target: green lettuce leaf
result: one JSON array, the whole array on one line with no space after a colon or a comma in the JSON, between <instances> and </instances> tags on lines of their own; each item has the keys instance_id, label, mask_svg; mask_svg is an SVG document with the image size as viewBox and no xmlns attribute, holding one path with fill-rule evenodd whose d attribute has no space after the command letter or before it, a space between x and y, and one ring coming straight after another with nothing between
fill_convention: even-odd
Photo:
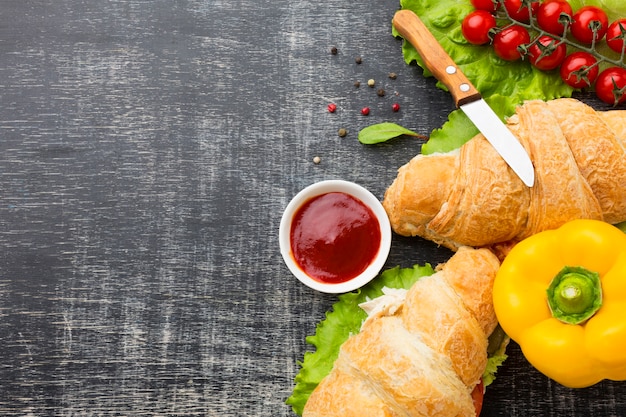
<instances>
[{"instance_id":1,"label":"green lettuce leaf","mask_svg":"<svg viewBox=\"0 0 626 417\"><path fill-rule=\"evenodd\" d=\"M573 89L562 82L558 73L554 71L547 72L536 69L524 61L508 62L497 57L490 45L479 46L468 43L461 34L461 23L464 17L474 9L469 0L401 0L402 8L414 11L422 20L446 51L485 98L497 94L509 98L515 105L529 99L550 99L572 95ZM410 63L414 61L423 68L423 61L413 46L405 41L402 48L405 62ZM429 71L425 69L423 75L430 76Z\"/></svg>"},{"instance_id":2,"label":"green lettuce leaf","mask_svg":"<svg viewBox=\"0 0 626 417\"><path fill-rule=\"evenodd\" d=\"M482 380L485 387L489 386L495 379L495 375L497 372L497 368L503 364L503 362L509 357L506 353L506 348L510 341L510 337L504 332L502 328L498 325L491 335L489 336L488 355L488 361L484 372L482 376Z\"/></svg>"},{"instance_id":3,"label":"green lettuce leaf","mask_svg":"<svg viewBox=\"0 0 626 417\"><path fill-rule=\"evenodd\" d=\"M502 349L497 351L496 353L488 357L487 365L482 377L483 383L485 387L489 386L495 379L498 367L501 366L508 357L509 356L505 353L507 344L503 344Z\"/></svg>"},{"instance_id":4,"label":"green lettuce leaf","mask_svg":"<svg viewBox=\"0 0 626 417\"><path fill-rule=\"evenodd\" d=\"M442 46L488 102L491 97L498 101L498 106L493 107L502 118L512 115L516 106L530 99L539 99L548 100L563 97L570 97L574 90L561 81L558 71L540 71L524 61L508 62L497 57L490 45L480 46L469 44L464 38L461 32L461 23L464 17L472 11L473 7L469 0L401 0L401 7L415 12L434 35ZM426 154L457 148L471 138L476 133L475 129L468 129L469 122L460 110L452 112L448 123L435 133L435 143L424 147L421 151ZM404 59L407 64L415 63L424 69L424 76L432 75L425 67L421 58L413 46L404 41L402 48ZM444 139L449 140L454 138L451 144L437 142ZM398 36L397 31L392 27L393 36ZM445 89L442 83L437 83L440 88Z\"/></svg>"},{"instance_id":5,"label":"green lettuce leaf","mask_svg":"<svg viewBox=\"0 0 626 417\"><path fill-rule=\"evenodd\" d=\"M381 296L383 287L394 288L409 288L422 277L432 275L434 271L430 264L422 266L415 265L411 268L404 268L396 267L385 271L375 279L358 291L341 295L338 302L334 304L331 311L326 314L326 318L317 325L315 335L306 337L306 342L312 345L317 349L313 352L305 352L303 361L298 364L302 367L295 379L296 384L291 396L286 400L286 404L291 405L294 412L300 415L310 394L324 377L329 374L338 355L341 344L351 335L359 332L362 323L367 315L358 305L364 301Z\"/></svg>"}]
</instances>

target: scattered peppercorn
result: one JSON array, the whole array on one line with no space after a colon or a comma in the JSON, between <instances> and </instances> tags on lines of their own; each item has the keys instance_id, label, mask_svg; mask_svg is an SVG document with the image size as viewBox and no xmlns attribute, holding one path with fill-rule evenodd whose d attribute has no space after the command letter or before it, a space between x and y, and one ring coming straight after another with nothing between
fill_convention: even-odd
<instances>
[{"instance_id":1,"label":"scattered peppercorn","mask_svg":"<svg viewBox=\"0 0 626 417\"><path fill-rule=\"evenodd\" d=\"M361 109L361 114L365 116L367 116L368 115L370 111L369 107L365 107Z\"/></svg>"},{"instance_id":2,"label":"scattered peppercorn","mask_svg":"<svg viewBox=\"0 0 626 417\"><path fill-rule=\"evenodd\" d=\"M361 64L362 62L362 58L359 56L358 55L355 59L356 64Z\"/></svg>"},{"instance_id":3,"label":"scattered peppercorn","mask_svg":"<svg viewBox=\"0 0 626 417\"><path fill-rule=\"evenodd\" d=\"M331 49L331 53L332 55L336 55L338 53L338 49L337 48L333 46Z\"/></svg>"},{"instance_id":4,"label":"scattered peppercorn","mask_svg":"<svg viewBox=\"0 0 626 417\"><path fill-rule=\"evenodd\" d=\"M397 78L397 74L393 72L390 72L392 73L388 73L390 74L388 75L390 79L395 80Z\"/></svg>"},{"instance_id":5,"label":"scattered peppercorn","mask_svg":"<svg viewBox=\"0 0 626 417\"><path fill-rule=\"evenodd\" d=\"M331 103L329 104L328 105L328 110L330 113L334 113L335 112L337 108L336 104L332 103Z\"/></svg>"},{"instance_id":6,"label":"scattered peppercorn","mask_svg":"<svg viewBox=\"0 0 626 417\"><path fill-rule=\"evenodd\" d=\"M375 86L375 81L374 79L370 79L367 81L367 85L372 88Z\"/></svg>"},{"instance_id":7,"label":"scattered peppercorn","mask_svg":"<svg viewBox=\"0 0 626 417\"><path fill-rule=\"evenodd\" d=\"M393 113L394 112L398 112L400 109L400 105L398 103L394 103L392 106Z\"/></svg>"},{"instance_id":8,"label":"scattered peppercorn","mask_svg":"<svg viewBox=\"0 0 626 417\"><path fill-rule=\"evenodd\" d=\"M319 164L321 162L321 158L319 156L315 156L313 159L313 163L315 164Z\"/></svg>"},{"instance_id":9,"label":"scattered peppercorn","mask_svg":"<svg viewBox=\"0 0 626 417\"><path fill-rule=\"evenodd\" d=\"M380 97L386 96L385 95L385 90L383 88L379 88L377 91L377 95Z\"/></svg>"},{"instance_id":10,"label":"scattered peppercorn","mask_svg":"<svg viewBox=\"0 0 626 417\"><path fill-rule=\"evenodd\" d=\"M360 80L359 82L358 80L354 82L354 86L357 88L361 87L360 86Z\"/></svg>"},{"instance_id":11,"label":"scattered peppercorn","mask_svg":"<svg viewBox=\"0 0 626 417\"><path fill-rule=\"evenodd\" d=\"M338 136L341 137L345 137L347 134L347 130L344 128L340 128L338 131Z\"/></svg>"}]
</instances>

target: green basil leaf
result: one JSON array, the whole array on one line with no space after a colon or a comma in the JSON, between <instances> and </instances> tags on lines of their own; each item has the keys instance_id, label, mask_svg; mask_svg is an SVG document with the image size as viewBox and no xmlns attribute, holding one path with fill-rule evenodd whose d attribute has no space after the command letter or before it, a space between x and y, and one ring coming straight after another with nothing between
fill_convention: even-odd
<instances>
[{"instance_id":1,"label":"green basil leaf","mask_svg":"<svg viewBox=\"0 0 626 417\"><path fill-rule=\"evenodd\" d=\"M397 124L389 122L385 122L383 123L375 124L362 129L358 135L358 140L364 144L375 144L385 142L391 139L404 135L425 138L425 137Z\"/></svg>"}]
</instances>

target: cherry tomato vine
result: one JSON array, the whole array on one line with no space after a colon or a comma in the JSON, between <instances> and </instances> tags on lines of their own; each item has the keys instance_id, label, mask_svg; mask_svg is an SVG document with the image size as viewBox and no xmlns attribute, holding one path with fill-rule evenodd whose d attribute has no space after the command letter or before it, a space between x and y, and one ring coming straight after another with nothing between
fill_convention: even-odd
<instances>
[{"instance_id":1,"label":"cherry tomato vine","mask_svg":"<svg viewBox=\"0 0 626 417\"><path fill-rule=\"evenodd\" d=\"M462 32L468 42L477 45L491 44L495 54L503 60L514 61L525 58L536 68L546 71L558 71L563 81L575 89L593 88L600 99L609 104L616 105L626 103L626 65L624 61L626 53L626 17L610 22L606 14L601 8L593 6L585 6L574 12L566 0L547 0L543 1L523 0L470 0L476 10L464 18L461 28ZM602 41L620 58L611 57L600 52L598 47ZM600 64L608 68L600 72Z\"/></svg>"}]
</instances>

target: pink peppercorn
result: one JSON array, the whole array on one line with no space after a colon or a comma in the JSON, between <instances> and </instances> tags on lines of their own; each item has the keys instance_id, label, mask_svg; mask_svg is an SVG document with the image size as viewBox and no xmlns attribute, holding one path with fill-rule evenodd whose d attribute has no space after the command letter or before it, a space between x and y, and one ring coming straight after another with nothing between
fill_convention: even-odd
<instances>
[{"instance_id":1,"label":"pink peppercorn","mask_svg":"<svg viewBox=\"0 0 626 417\"><path fill-rule=\"evenodd\" d=\"M392 106L393 113L394 112L398 112L400 109L400 105L398 103L394 103Z\"/></svg>"},{"instance_id":2,"label":"pink peppercorn","mask_svg":"<svg viewBox=\"0 0 626 417\"><path fill-rule=\"evenodd\" d=\"M367 116L368 115L370 111L369 107L365 107L361 109L361 114L365 116Z\"/></svg>"},{"instance_id":3,"label":"pink peppercorn","mask_svg":"<svg viewBox=\"0 0 626 417\"><path fill-rule=\"evenodd\" d=\"M329 104L328 105L328 110L330 113L334 113L335 112L337 108L336 104L332 103L331 103Z\"/></svg>"}]
</instances>

